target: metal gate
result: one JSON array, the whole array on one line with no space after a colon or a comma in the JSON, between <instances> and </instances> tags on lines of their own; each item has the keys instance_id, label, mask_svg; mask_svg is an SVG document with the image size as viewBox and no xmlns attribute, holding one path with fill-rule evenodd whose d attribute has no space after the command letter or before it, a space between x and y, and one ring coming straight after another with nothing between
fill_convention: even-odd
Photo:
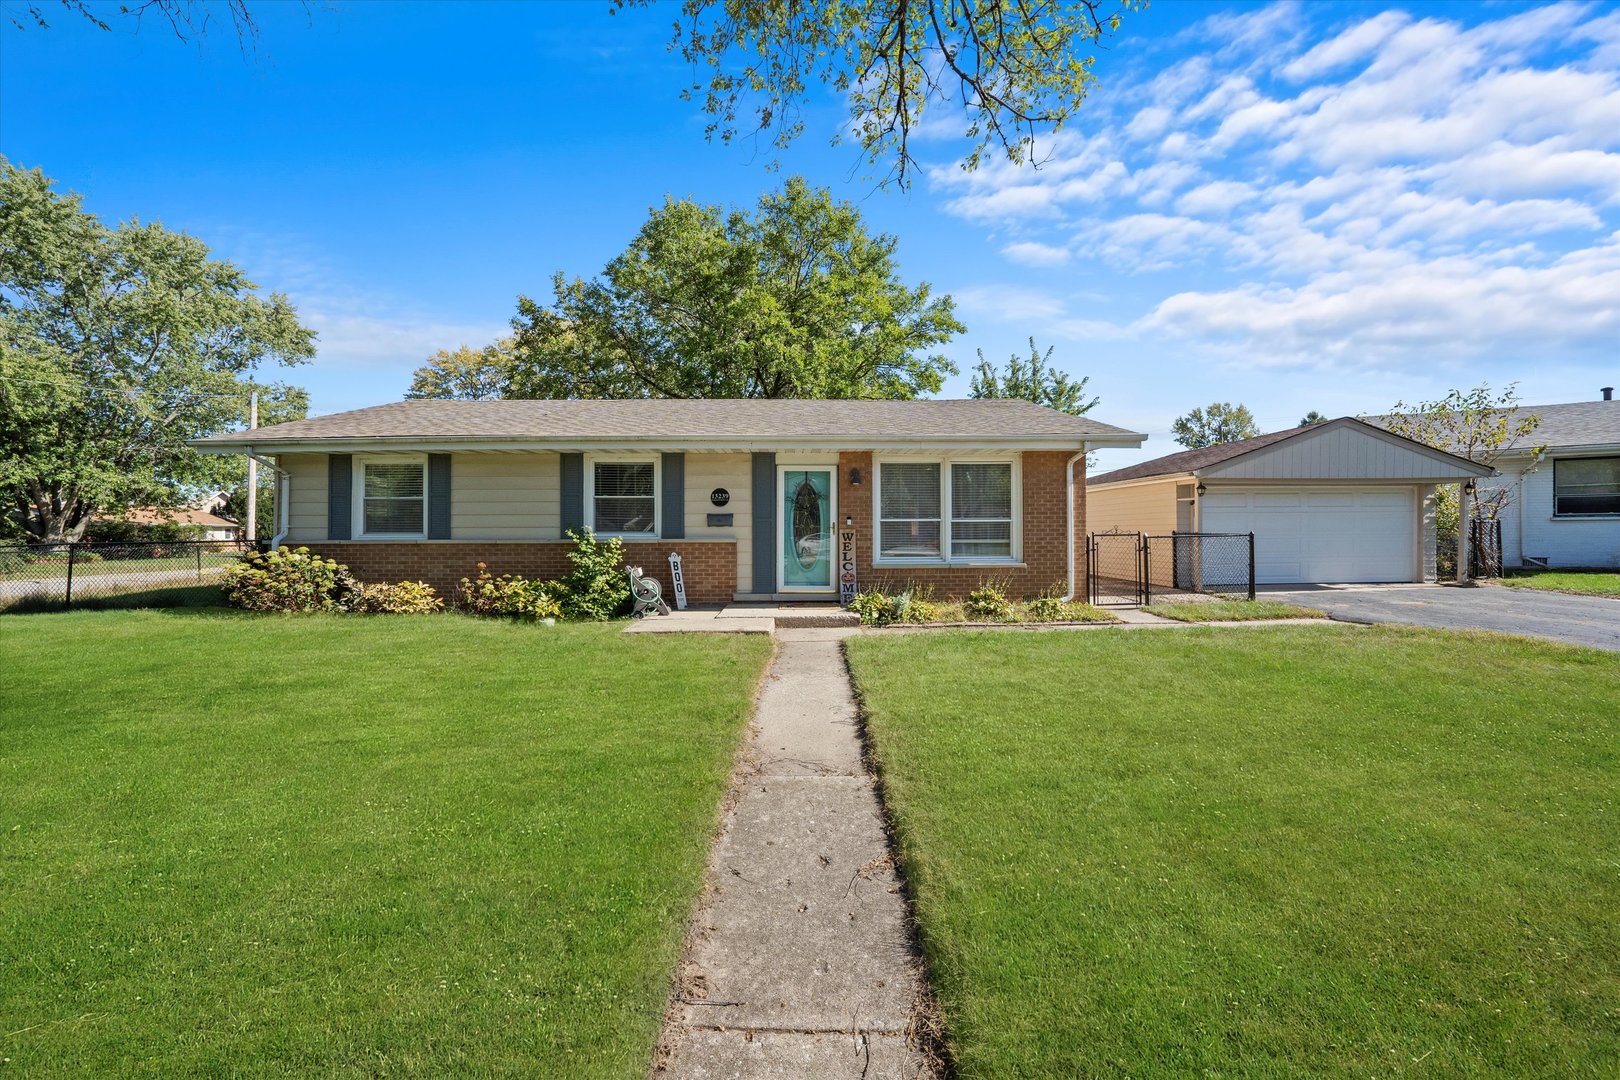
<instances>
[{"instance_id":1,"label":"metal gate","mask_svg":"<svg viewBox=\"0 0 1620 1080\"><path fill-rule=\"evenodd\" d=\"M1145 591L1147 550L1144 536L1139 532L1090 533L1087 542L1087 575L1091 603L1100 606L1141 606L1147 599Z\"/></svg>"},{"instance_id":2,"label":"metal gate","mask_svg":"<svg viewBox=\"0 0 1620 1080\"><path fill-rule=\"evenodd\" d=\"M1503 571L1502 530L1500 519L1484 519L1476 518L1471 520L1470 545L1470 578L1501 578Z\"/></svg>"}]
</instances>

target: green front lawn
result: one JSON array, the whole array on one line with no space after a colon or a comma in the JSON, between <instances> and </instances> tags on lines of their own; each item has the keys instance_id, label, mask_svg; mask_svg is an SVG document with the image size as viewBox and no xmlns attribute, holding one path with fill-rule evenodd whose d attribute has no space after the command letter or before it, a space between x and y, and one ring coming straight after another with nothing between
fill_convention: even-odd
<instances>
[{"instance_id":1,"label":"green front lawn","mask_svg":"<svg viewBox=\"0 0 1620 1080\"><path fill-rule=\"evenodd\" d=\"M757 637L622 636L617 625L541 627L459 617L262 617L191 611L10 616L0 620L0 1013L0 1071L25 1076L644 1076L727 779L769 646Z\"/></svg>"},{"instance_id":2,"label":"green front lawn","mask_svg":"<svg viewBox=\"0 0 1620 1080\"><path fill-rule=\"evenodd\" d=\"M948 1037L964 1077L1101 1076L1184 1077L1613 1076L1620 1052L1620 672L1615 655L1505 637L1384 628L1344 630L1302 627L1028 636L993 632L857 638L848 643Z\"/></svg>"},{"instance_id":3,"label":"green front lawn","mask_svg":"<svg viewBox=\"0 0 1620 1080\"><path fill-rule=\"evenodd\" d=\"M1258 599L1254 600L1222 600L1154 603L1143 608L1148 613L1173 620L1185 622L1236 622L1281 619L1320 619L1328 617L1320 610L1273 600Z\"/></svg>"},{"instance_id":4,"label":"green front lawn","mask_svg":"<svg viewBox=\"0 0 1620 1080\"><path fill-rule=\"evenodd\" d=\"M1600 571L1511 570L1499 582L1509 587L1613 597L1620 597L1620 573Z\"/></svg>"}]
</instances>

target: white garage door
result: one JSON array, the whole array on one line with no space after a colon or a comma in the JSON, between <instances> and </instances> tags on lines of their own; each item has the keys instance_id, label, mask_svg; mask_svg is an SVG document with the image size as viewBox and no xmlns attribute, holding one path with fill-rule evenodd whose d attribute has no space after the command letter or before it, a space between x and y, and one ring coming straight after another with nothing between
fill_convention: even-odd
<instances>
[{"instance_id":1,"label":"white garage door","mask_svg":"<svg viewBox=\"0 0 1620 1080\"><path fill-rule=\"evenodd\" d=\"M1211 490L1200 502L1202 532L1255 533L1256 581L1261 584L1309 582L1402 582L1416 579L1416 491L1405 486L1378 488L1309 487Z\"/></svg>"}]
</instances>

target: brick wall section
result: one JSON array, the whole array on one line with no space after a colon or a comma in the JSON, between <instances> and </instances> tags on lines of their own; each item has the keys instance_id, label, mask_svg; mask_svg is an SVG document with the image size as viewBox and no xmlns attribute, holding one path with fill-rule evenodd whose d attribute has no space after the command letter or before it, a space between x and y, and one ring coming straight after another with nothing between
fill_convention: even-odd
<instances>
[{"instance_id":1,"label":"brick wall section","mask_svg":"<svg viewBox=\"0 0 1620 1080\"><path fill-rule=\"evenodd\" d=\"M876 586L899 588L912 583L930 587L939 598L961 597L988 581L1004 586L1013 598L1039 595L1055 587L1060 594L1067 585L1067 535L1064 519L1067 506L1064 466L1073 451L1030 451L1022 455L1023 567L872 567L874 529L873 510L873 455L869 452L847 452L840 454L838 503L840 527L845 517L852 517L857 536L857 584L862 590ZM1085 599L1085 462L1083 457L1074 464L1075 504L1075 579L1078 598ZM851 469L859 468L863 482L858 488L850 484Z\"/></svg>"},{"instance_id":2,"label":"brick wall section","mask_svg":"<svg viewBox=\"0 0 1620 1080\"><path fill-rule=\"evenodd\" d=\"M511 573L544 580L561 577L571 568L565 556L571 545L565 542L536 543L420 542L311 542L303 546L346 565L364 583L425 580L449 601L454 597L461 578L476 576L476 563L485 562L493 575ZM688 602L703 604L731 603L737 587L737 555L734 541L663 540L624 543L627 560L658 580L672 606L674 601L667 556L672 550L681 552Z\"/></svg>"}]
</instances>

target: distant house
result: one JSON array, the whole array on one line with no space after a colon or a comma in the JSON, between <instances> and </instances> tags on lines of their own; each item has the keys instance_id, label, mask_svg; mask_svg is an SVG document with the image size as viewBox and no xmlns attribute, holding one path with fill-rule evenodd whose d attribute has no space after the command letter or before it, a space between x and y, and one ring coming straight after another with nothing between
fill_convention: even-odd
<instances>
[{"instance_id":1,"label":"distant house","mask_svg":"<svg viewBox=\"0 0 1620 1080\"><path fill-rule=\"evenodd\" d=\"M243 538L243 526L208 510L154 507L136 507L116 516L98 517L95 521L118 521L132 525L149 525L168 524L201 528L199 539L221 541L237 541ZM89 532L94 535L94 522Z\"/></svg>"},{"instance_id":2,"label":"distant house","mask_svg":"<svg viewBox=\"0 0 1620 1080\"><path fill-rule=\"evenodd\" d=\"M548 578L565 572L566 531L587 529L623 540L630 562L667 581L668 555L680 553L686 592L694 602L836 599L842 584L917 584L954 597L993 581L1020 595L1085 588L1085 453L1100 446L1138 446L1146 436L1021 401L733 400L449 401L421 399L214 436L193 443L203 451L273 457L277 478L277 542L306 545L349 566L364 581L419 578L446 590L484 561L494 572Z\"/></svg>"},{"instance_id":3,"label":"distant house","mask_svg":"<svg viewBox=\"0 0 1620 1080\"><path fill-rule=\"evenodd\" d=\"M1613 401L1613 388L1605 387L1601 400L1521 407L1509 421L1533 414L1541 420L1528 440L1547 449L1538 461L1528 447L1505 454L1495 463L1501 475L1478 482L1482 490L1510 486L1514 494L1501 515L1504 565L1579 568L1620 568L1620 402Z\"/></svg>"}]
</instances>

